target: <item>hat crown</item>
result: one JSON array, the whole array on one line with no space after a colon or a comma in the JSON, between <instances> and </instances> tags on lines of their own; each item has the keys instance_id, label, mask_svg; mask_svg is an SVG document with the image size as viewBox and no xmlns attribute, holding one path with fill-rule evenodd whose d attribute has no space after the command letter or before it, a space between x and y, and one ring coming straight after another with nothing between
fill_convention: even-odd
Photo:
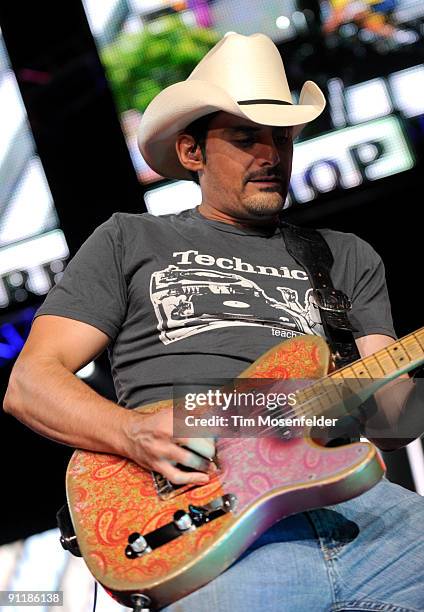
<instances>
[{"instance_id":1,"label":"hat crown","mask_svg":"<svg viewBox=\"0 0 424 612\"><path fill-rule=\"evenodd\" d=\"M323 93L315 83L308 81L302 87L298 103L293 103L280 53L270 38L259 33L248 36L233 33L229 33L207 53L187 79L169 86L155 96L144 112L138 132L138 144L143 157L153 170L166 177L191 180L192 176L181 163L176 151L176 142L179 134L196 119L214 112L225 112L261 125L274 126L293 126L293 132L296 136L304 125L319 116L325 108L325 99Z\"/></svg>"},{"instance_id":2,"label":"hat crown","mask_svg":"<svg viewBox=\"0 0 424 612\"><path fill-rule=\"evenodd\" d=\"M292 103L292 99L282 59L278 50L270 38L260 33L246 36L235 33L229 33L216 45L211 49L191 73L187 80L197 80L206 81L224 89L236 101L256 100L261 99L279 100Z\"/></svg>"}]
</instances>

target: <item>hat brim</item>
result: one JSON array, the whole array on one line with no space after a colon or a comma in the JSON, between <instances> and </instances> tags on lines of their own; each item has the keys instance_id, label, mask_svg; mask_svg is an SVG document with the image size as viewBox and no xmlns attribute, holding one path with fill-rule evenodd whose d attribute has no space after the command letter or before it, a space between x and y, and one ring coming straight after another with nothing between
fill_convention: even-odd
<instances>
[{"instance_id":1,"label":"hat brim","mask_svg":"<svg viewBox=\"0 0 424 612\"><path fill-rule=\"evenodd\" d=\"M185 127L198 118L217 111L224 111L250 120L261 125L282 126L294 126L294 136L298 135L304 125L317 118L323 111L326 104L324 95L318 86L312 81L307 81L302 88L298 104L281 105L264 103L258 104L240 105L229 96L226 91L208 82L192 79L171 85L158 94L150 104L143 115L138 132L138 145L145 160L153 170L164 177L188 180L192 180L190 173L180 164L175 147L176 138Z\"/></svg>"}]
</instances>

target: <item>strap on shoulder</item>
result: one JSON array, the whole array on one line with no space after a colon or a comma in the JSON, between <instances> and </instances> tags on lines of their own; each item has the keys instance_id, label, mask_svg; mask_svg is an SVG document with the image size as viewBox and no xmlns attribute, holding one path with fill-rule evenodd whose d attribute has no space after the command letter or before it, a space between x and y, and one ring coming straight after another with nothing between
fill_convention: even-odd
<instances>
[{"instance_id":1,"label":"strap on shoulder","mask_svg":"<svg viewBox=\"0 0 424 612\"><path fill-rule=\"evenodd\" d=\"M356 330L349 321L347 314L351 307L351 303L348 297L341 291L334 288L330 273L334 260L332 253L326 241L320 232L314 229L300 227L283 222L280 226L284 242L289 253L300 265L304 267L310 279L316 303L319 309L325 335L330 347L337 368L342 367L360 358L352 332Z\"/></svg>"}]
</instances>

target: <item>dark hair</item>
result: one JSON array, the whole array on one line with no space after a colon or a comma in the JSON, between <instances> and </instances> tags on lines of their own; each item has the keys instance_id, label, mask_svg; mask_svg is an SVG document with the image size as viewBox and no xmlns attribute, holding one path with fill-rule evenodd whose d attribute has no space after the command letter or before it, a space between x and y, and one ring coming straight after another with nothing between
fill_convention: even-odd
<instances>
[{"instance_id":1,"label":"dark hair","mask_svg":"<svg viewBox=\"0 0 424 612\"><path fill-rule=\"evenodd\" d=\"M220 111L216 111L198 118L181 131L180 133L189 135L193 137L195 141L193 147L193 151L199 146L201 150L203 161L206 162L206 138L210 123L213 119ZM199 185L200 183L198 173L193 171L189 171L194 182Z\"/></svg>"}]
</instances>

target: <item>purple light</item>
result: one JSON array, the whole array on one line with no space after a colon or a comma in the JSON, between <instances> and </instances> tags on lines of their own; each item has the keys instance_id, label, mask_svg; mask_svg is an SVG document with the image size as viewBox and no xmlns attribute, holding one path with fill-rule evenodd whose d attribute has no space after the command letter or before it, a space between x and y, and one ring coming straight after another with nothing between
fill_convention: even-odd
<instances>
[{"instance_id":1,"label":"purple light","mask_svg":"<svg viewBox=\"0 0 424 612\"><path fill-rule=\"evenodd\" d=\"M196 22L199 27L211 27L212 21L209 9L207 0L188 0L188 6L194 13L196 18Z\"/></svg>"}]
</instances>

